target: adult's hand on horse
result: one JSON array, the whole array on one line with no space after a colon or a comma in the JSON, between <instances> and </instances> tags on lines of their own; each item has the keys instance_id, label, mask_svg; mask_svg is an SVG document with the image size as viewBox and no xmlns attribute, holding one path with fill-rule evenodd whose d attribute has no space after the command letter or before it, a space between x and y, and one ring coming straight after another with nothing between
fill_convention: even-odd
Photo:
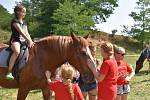
<instances>
[{"instance_id":1,"label":"adult's hand on horse","mask_svg":"<svg viewBox=\"0 0 150 100\"><path fill-rule=\"evenodd\" d=\"M95 71L96 67L96 66L97 65L93 64L92 60L88 60L87 65L88 63L88 67L92 70L94 69Z\"/></svg>"}]
</instances>

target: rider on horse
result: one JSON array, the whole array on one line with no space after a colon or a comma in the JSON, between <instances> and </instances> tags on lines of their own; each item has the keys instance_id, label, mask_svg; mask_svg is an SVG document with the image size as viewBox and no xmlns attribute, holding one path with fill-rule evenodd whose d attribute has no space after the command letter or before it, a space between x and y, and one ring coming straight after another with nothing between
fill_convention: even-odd
<instances>
[{"instance_id":1,"label":"rider on horse","mask_svg":"<svg viewBox=\"0 0 150 100\"><path fill-rule=\"evenodd\" d=\"M24 16L25 18L26 12L26 8L22 5L17 5L14 9L15 17L12 21L11 23L11 27L12 33L10 40L10 46L13 52L10 58L8 70L8 72L6 76L7 79L13 79L13 77L11 73L14 65L18 56L20 52L20 49L21 43L27 41L29 45L29 47L32 47L34 43L32 42L34 41L32 41L27 29L27 25L23 20Z\"/></svg>"}]
</instances>

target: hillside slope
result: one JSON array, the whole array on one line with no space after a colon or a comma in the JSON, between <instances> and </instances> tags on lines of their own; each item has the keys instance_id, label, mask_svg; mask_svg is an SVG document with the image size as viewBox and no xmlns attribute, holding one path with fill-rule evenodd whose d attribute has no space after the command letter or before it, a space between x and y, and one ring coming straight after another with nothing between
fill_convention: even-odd
<instances>
[{"instance_id":1,"label":"hillside slope","mask_svg":"<svg viewBox=\"0 0 150 100\"><path fill-rule=\"evenodd\" d=\"M133 39L130 37L125 36L121 35L114 35L103 32L92 32L91 34L90 32L90 37L95 43L96 44L98 45L99 43L99 41L104 40L110 41L110 42L119 46L121 46L125 48L128 54L136 54L140 52L141 50L142 45L141 47L141 45L137 40ZM7 43L8 43L8 41L10 37L10 32L2 31L0 31L0 42Z\"/></svg>"},{"instance_id":2,"label":"hillside slope","mask_svg":"<svg viewBox=\"0 0 150 100\"><path fill-rule=\"evenodd\" d=\"M114 35L103 32L92 32L94 33L90 33L90 36L97 45L99 42L99 41L104 40L110 41L110 42L119 46L121 46L125 48L128 54L136 54L140 52L142 48L140 47L142 47L139 41L136 40L130 37L121 35Z\"/></svg>"}]
</instances>

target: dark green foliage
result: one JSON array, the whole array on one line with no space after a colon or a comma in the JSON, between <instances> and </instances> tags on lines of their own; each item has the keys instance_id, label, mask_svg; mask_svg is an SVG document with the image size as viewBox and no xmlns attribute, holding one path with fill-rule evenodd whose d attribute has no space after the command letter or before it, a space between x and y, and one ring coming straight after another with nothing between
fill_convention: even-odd
<instances>
[{"instance_id":1,"label":"dark green foliage","mask_svg":"<svg viewBox=\"0 0 150 100\"><path fill-rule=\"evenodd\" d=\"M24 5L26 5L27 9L27 13L28 13L26 18L29 23L29 27L30 31L34 37L39 37L51 34L55 34L66 35L70 33L70 32L74 32L78 34L83 34L88 32L92 29L89 28L92 27L94 24L92 17L96 15L100 15L101 21L102 22L106 21L106 20L112 13L114 9L114 7L117 7L118 6L116 2L119 0L104 0L106 1L100 0L34 0L26 1L28 0L23 0Z\"/></svg>"},{"instance_id":2,"label":"dark green foliage","mask_svg":"<svg viewBox=\"0 0 150 100\"><path fill-rule=\"evenodd\" d=\"M11 14L9 14L7 10L1 5L0 6L0 29L3 30L10 30Z\"/></svg>"},{"instance_id":3,"label":"dark green foliage","mask_svg":"<svg viewBox=\"0 0 150 100\"><path fill-rule=\"evenodd\" d=\"M69 2L67 1L62 4L60 4L59 8L55 11L53 17L52 17L55 21L56 23L52 25L54 28L54 33L57 33L63 35L67 35L71 33L72 32L79 34L82 34L87 33L91 30L90 27L94 25L94 23L92 19L92 16L89 16L87 12L83 12L83 10L81 13L81 9L85 6L81 4L78 4L78 5L74 2Z\"/></svg>"},{"instance_id":4,"label":"dark green foliage","mask_svg":"<svg viewBox=\"0 0 150 100\"><path fill-rule=\"evenodd\" d=\"M144 42L150 42L150 1L148 0L140 0L137 2L137 6L138 5L136 9L138 10L135 12L131 12L131 14L128 14L134 19L135 23L131 28L131 30L127 30L129 29L126 27L125 28L126 32L134 38L138 40L143 43Z\"/></svg>"},{"instance_id":5,"label":"dark green foliage","mask_svg":"<svg viewBox=\"0 0 150 100\"><path fill-rule=\"evenodd\" d=\"M88 33L91 31L91 27L95 26L94 25L93 16L98 15L100 16L100 22L105 22L110 15L111 14L113 13L114 8L118 6L117 3L118 0L23 0L20 2L18 2L18 4L21 3L25 6L27 10L27 14L25 19L28 24L28 28L30 33L32 37L42 37L50 34L54 34L67 35L71 33L69 32L73 32L80 35ZM5 16L5 18L0 20L0 23L5 23L2 25L0 24L0 28L7 29L5 30L10 30L10 21L9 21L11 18L10 13L9 15L5 8L3 11L7 12L6 14L0 12L0 14ZM1 15L0 18L2 17Z\"/></svg>"}]
</instances>

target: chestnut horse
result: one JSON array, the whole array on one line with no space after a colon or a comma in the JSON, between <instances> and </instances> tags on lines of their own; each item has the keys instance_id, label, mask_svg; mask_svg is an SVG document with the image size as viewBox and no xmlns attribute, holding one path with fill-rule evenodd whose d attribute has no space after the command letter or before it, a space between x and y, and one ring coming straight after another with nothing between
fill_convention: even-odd
<instances>
[{"instance_id":1,"label":"chestnut horse","mask_svg":"<svg viewBox=\"0 0 150 100\"><path fill-rule=\"evenodd\" d=\"M44 72L47 70L50 70L53 78L56 69L60 66L67 61L77 69L81 74L82 79L86 82L92 82L94 79L94 77L92 73L87 64L88 60L92 60L93 64L93 66L95 66L95 62L94 62L93 58L89 49L89 44L87 38L88 37L77 37L76 35L72 34L71 33L71 37L65 36L49 36L41 39L40 41L36 42L33 48L29 49L29 57L28 61L21 70L19 82L18 83L14 80L6 80L5 77L6 74L8 69L6 68L0 68L0 86L7 88L19 88L18 93L17 100L25 100L26 97L30 90L37 89L42 89L42 92L44 100L49 100L50 98L50 94L47 82L45 76Z\"/></svg>"}]
</instances>

